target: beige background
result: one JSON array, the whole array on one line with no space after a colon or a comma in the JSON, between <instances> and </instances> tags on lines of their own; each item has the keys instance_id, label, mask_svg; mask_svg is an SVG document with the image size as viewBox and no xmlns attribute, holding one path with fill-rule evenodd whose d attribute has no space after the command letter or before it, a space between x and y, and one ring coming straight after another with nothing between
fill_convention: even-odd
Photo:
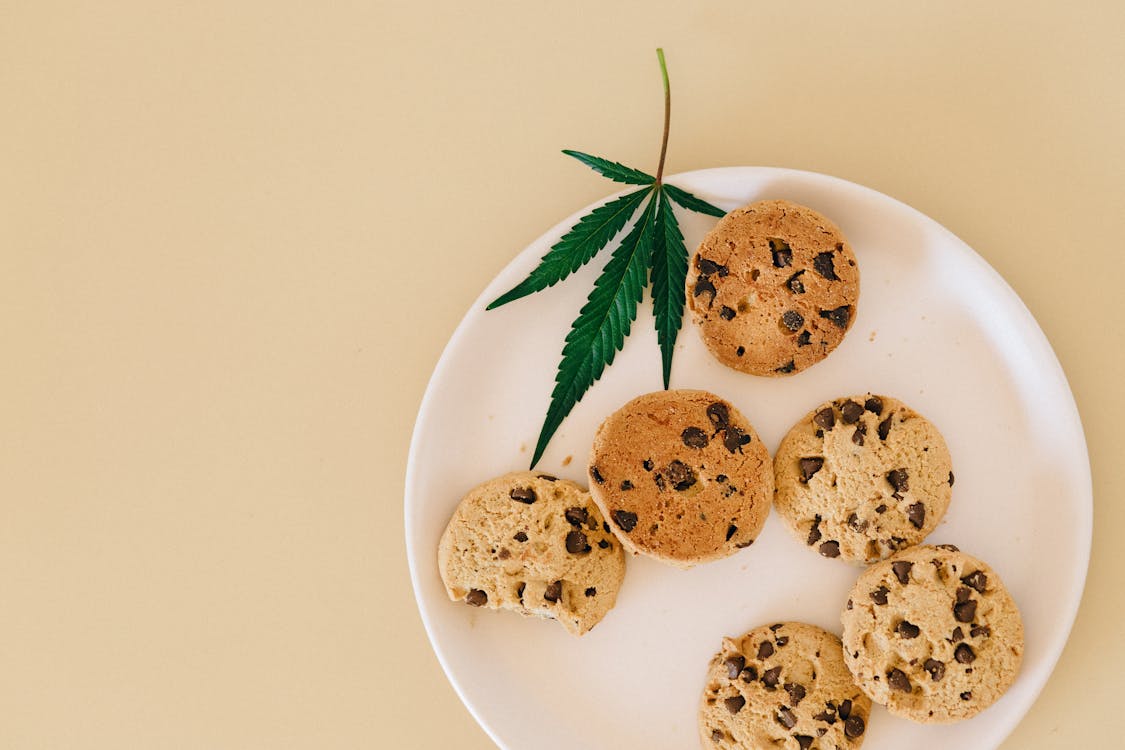
<instances>
[{"instance_id":1,"label":"beige background","mask_svg":"<svg viewBox=\"0 0 1125 750\"><path fill-rule=\"evenodd\" d=\"M2 3L0 9L0 746L7 748L491 748L444 679L425 638L408 582L402 531L402 479L414 413L443 344L483 285L534 236L612 187L557 152L574 146L653 170L660 136L661 99L653 47L667 48L675 97L669 171L746 164L783 165L835 174L896 196L947 225L998 269L1034 312L1063 362L1086 423L1097 500L1093 559L1082 611L1054 678L1005 749L1099 746L1125 686L1121 531L1125 526L1121 382L1125 181L1125 12L1121 3L689 3L634 3Z\"/></svg>"}]
</instances>

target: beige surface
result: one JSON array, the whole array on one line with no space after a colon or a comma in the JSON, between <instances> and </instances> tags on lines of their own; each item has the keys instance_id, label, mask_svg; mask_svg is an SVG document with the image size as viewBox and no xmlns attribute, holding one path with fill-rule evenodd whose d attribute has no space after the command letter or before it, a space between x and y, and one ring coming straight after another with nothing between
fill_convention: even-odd
<instances>
[{"instance_id":1,"label":"beige surface","mask_svg":"<svg viewBox=\"0 0 1125 750\"><path fill-rule=\"evenodd\" d=\"M1116 468L1124 449L1121 219L1125 196L1125 12L1121 4L974 3L735 3L537 4L388 3L4 3L0 8L0 509L0 746L7 748L491 748L441 675L414 608L403 550L401 490L413 414L443 344L478 291L527 241L611 187L557 152L579 147L651 170L657 155L661 106L653 46L667 48L676 97L669 171L733 164L785 165L835 174L897 196L945 224L983 254L1025 299L1055 346L1077 396L1089 439L1097 500L1093 564L1082 611L1056 674L1005 750L1097 745L1125 687L1121 531L1125 523L1125 484Z\"/></svg>"}]
</instances>

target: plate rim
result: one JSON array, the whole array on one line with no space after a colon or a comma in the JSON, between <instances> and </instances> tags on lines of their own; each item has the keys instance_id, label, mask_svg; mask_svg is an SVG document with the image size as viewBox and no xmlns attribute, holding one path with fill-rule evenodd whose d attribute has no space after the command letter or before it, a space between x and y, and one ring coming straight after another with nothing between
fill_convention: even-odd
<instances>
[{"instance_id":1,"label":"plate rim","mask_svg":"<svg viewBox=\"0 0 1125 750\"><path fill-rule=\"evenodd\" d=\"M1031 700L1020 710L1011 712L1002 726L997 747L1007 739L1037 702L1055 669L1073 630L1087 581L1092 544L1093 510L1092 474L1088 447L1079 409L1068 379L1055 351L1041 326L1022 299L995 268L971 246L938 221L903 201L870 187L835 176L813 171L771 166L727 166L686 171L667 176L664 180L673 184L681 179L692 180L719 173L750 172L770 178L788 177L824 183L862 192L906 210L916 220L937 230L998 289L1007 305L1023 318L1029 332L1029 342L1037 346L1051 366L1050 376L1064 389L1069 399L1067 411L1080 442L1082 460L1081 485L1077 490L1083 498L1082 513L1077 525L1079 545L1075 579L1067 605L1068 612L1062 637L1048 645L1045 658L1041 665L1042 679L1031 691ZM481 728L501 750L512 750L467 696L463 685L453 672L444 650L436 639L429 612L422 598L413 520L409 510L417 493L417 459L422 426L431 418L434 387L451 365L451 351L463 336L475 312L480 313L491 294L492 286L512 269L539 239L563 231L592 209L627 192L619 189L576 211L541 233L513 256L486 284L465 312L444 346L428 381L419 405L408 449L403 498L405 548L415 603L430 645L446 677L462 704Z\"/></svg>"}]
</instances>

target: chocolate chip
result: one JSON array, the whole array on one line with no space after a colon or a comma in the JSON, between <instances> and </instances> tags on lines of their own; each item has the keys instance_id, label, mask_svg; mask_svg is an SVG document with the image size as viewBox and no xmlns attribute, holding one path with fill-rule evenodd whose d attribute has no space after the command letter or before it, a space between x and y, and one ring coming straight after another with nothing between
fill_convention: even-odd
<instances>
[{"instance_id":1,"label":"chocolate chip","mask_svg":"<svg viewBox=\"0 0 1125 750\"><path fill-rule=\"evenodd\" d=\"M522 604L524 592L526 587L526 582L520 582L517 588L517 596Z\"/></svg>"},{"instance_id":2,"label":"chocolate chip","mask_svg":"<svg viewBox=\"0 0 1125 750\"><path fill-rule=\"evenodd\" d=\"M573 530L568 533L565 539L565 545L568 552L572 554L584 554L589 552L592 548L587 542L586 535L581 531Z\"/></svg>"},{"instance_id":3,"label":"chocolate chip","mask_svg":"<svg viewBox=\"0 0 1125 750\"><path fill-rule=\"evenodd\" d=\"M811 344L811 336L810 332L806 330L807 331L803 331L798 335L797 342L798 347L806 346Z\"/></svg>"},{"instance_id":4,"label":"chocolate chip","mask_svg":"<svg viewBox=\"0 0 1125 750\"><path fill-rule=\"evenodd\" d=\"M562 581L554 581L547 586L543 596L544 600L554 603L558 602L561 597L562 591Z\"/></svg>"},{"instance_id":5,"label":"chocolate chip","mask_svg":"<svg viewBox=\"0 0 1125 750\"><path fill-rule=\"evenodd\" d=\"M581 526L587 522L589 515L587 509L582 507L571 507L566 510L564 514L565 519L572 525L577 526Z\"/></svg>"},{"instance_id":6,"label":"chocolate chip","mask_svg":"<svg viewBox=\"0 0 1125 750\"><path fill-rule=\"evenodd\" d=\"M734 309L724 305L721 308L719 315L721 319L728 321L733 320L736 316L736 312Z\"/></svg>"},{"instance_id":7,"label":"chocolate chip","mask_svg":"<svg viewBox=\"0 0 1125 750\"><path fill-rule=\"evenodd\" d=\"M847 523L849 527L858 533L864 533L868 527L869 524L867 520L861 520L856 513L852 513L847 520Z\"/></svg>"},{"instance_id":8,"label":"chocolate chip","mask_svg":"<svg viewBox=\"0 0 1125 750\"><path fill-rule=\"evenodd\" d=\"M790 331L796 333L801 329L804 323L804 318L798 312L791 310L783 312L782 319L782 324Z\"/></svg>"},{"instance_id":9,"label":"chocolate chip","mask_svg":"<svg viewBox=\"0 0 1125 750\"><path fill-rule=\"evenodd\" d=\"M653 477L654 484L656 485L659 491L663 492L666 486L665 480L662 474L656 473Z\"/></svg>"},{"instance_id":10,"label":"chocolate chip","mask_svg":"<svg viewBox=\"0 0 1125 750\"><path fill-rule=\"evenodd\" d=\"M950 641L954 643L961 642L964 638L964 634L962 628L958 626L953 629L951 636Z\"/></svg>"},{"instance_id":11,"label":"chocolate chip","mask_svg":"<svg viewBox=\"0 0 1125 750\"><path fill-rule=\"evenodd\" d=\"M863 407L856 402L849 399L843 402L840 406L842 417L843 424L853 424L857 422L864 412Z\"/></svg>"},{"instance_id":12,"label":"chocolate chip","mask_svg":"<svg viewBox=\"0 0 1125 750\"><path fill-rule=\"evenodd\" d=\"M597 591L595 587L589 587L585 589L584 594L587 598L596 596Z\"/></svg>"},{"instance_id":13,"label":"chocolate chip","mask_svg":"<svg viewBox=\"0 0 1125 750\"><path fill-rule=\"evenodd\" d=\"M977 606L977 601L967 601L955 604L953 609L955 618L958 622L967 623L971 623L975 617Z\"/></svg>"},{"instance_id":14,"label":"chocolate chip","mask_svg":"<svg viewBox=\"0 0 1125 750\"><path fill-rule=\"evenodd\" d=\"M767 640L761 643L758 649L756 658L760 661L766 659L774 654L775 650L773 644Z\"/></svg>"},{"instance_id":15,"label":"chocolate chip","mask_svg":"<svg viewBox=\"0 0 1125 750\"><path fill-rule=\"evenodd\" d=\"M721 483L725 483L728 479L727 475L723 474L720 474L715 477L716 482Z\"/></svg>"},{"instance_id":16,"label":"chocolate chip","mask_svg":"<svg viewBox=\"0 0 1125 750\"><path fill-rule=\"evenodd\" d=\"M787 729L791 729L797 724L797 718L788 707L783 706L778 712L775 718L776 721Z\"/></svg>"},{"instance_id":17,"label":"chocolate chip","mask_svg":"<svg viewBox=\"0 0 1125 750\"><path fill-rule=\"evenodd\" d=\"M716 288L707 276L699 276L696 281L693 290L693 297L698 297L704 294L710 294L710 298L708 302L708 307L712 307L716 294Z\"/></svg>"},{"instance_id":18,"label":"chocolate chip","mask_svg":"<svg viewBox=\"0 0 1125 750\"><path fill-rule=\"evenodd\" d=\"M788 278L785 284L789 291L795 294L802 294L806 291L803 283L799 277L806 272L802 269Z\"/></svg>"},{"instance_id":19,"label":"chocolate chip","mask_svg":"<svg viewBox=\"0 0 1125 750\"><path fill-rule=\"evenodd\" d=\"M465 598L465 602L470 605L475 607L479 607L483 606L487 603L488 599L487 593L482 590L476 589L472 589Z\"/></svg>"},{"instance_id":20,"label":"chocolate chip","mask_svg":"<svg viewBox=\"0 0 1125 750\"><path fill-rule=\"evenodd\" d=\"M798 742L799 750L809 750L814 739L812 736L806 735L801 735L793 735L794 739Z\"/></svg>"},{"instance_id":21,"label":"chocolate chip","mask_svg":"<svg viewBox=\"0 0 1125 750\"><path fill-rule=\"evenodd\" d=\"M880 440L885 441L889 435L892 424L893 414L891 414L878 424L877 431Z\"/></svg>"},{"instance_id":22,"label":"chocolate chip","mask_svg":"<svg viewBox=\"0 0 1125 750\"><path fill-rule=\"evenodd\" d=\"M991 633L990 627L985 625L978 625L972 627L970 631L970 636L974 638L981 637L990 637Z\"/></svg>"},{"instance_id":23,"label":"chocolate chip","mask_svg":"<svg viewBox=\"0 0 1125 750\"><path fill-rule=\"evenodd\" d=\"M737 678L745 667L745 658L741 655L735 655L737 656L728 657L724 662L728 671L728 679L733 680Z\"/></svg>"},{"instance_id":24,"label":"chocolate chip","mask_svg":"<svg viewBox=\"0 0 1125 750\"><path fill-rule=\"evenodd\" d=\"M781 367L775 368L775 372L785 374L792 373L795 369L795 360L791 360Z\"/></svg>"},{"instance_id":25,"label":"chocolate chip","mask_svg":"<svg viewBox=\"0 0 1125 750\"><path fill-rule=\"evenodd\" d=\"M896 492L902 493L909 490L909 478L907 470L903 468L892 470L886 474L886 479Z\"/></svg>"},{"instance_id":26,"label":"chocolate chip","mask_svg":"<svg viewBox=\"0 0 1125 750\"><path fill-rule=\"evenodd\" d=\"M520 531L514 535L513 539L519 542L526 542L528 539L527 533Z\"/></svg>"},{"instance_id":27,"label":"chocolate chip","mask_svg":"<svg viewBox=\"0 0 1125 750\"><path fill-rule=\"evenodd\" d=\"M850 612L853 608L853 600L849 598L847 601L846 605L846 609Z\"/></svg>"},{"instance_id":28,"label":"chocolate chip","mask_svg":"<svg viewBox=\"0 0 1125 750\"><path fill-rule=\"evenodd\" d=\"M654 468L654 464L651 459L647 459L641 463L645 471L651 472Z\"/></svg>"},{"instance_id":29,"label":"chocolate chip","mask_svg":"<svg viewBox=\"0 0 1125 750\"><path fill-rule=\"evenodd\" d=\"M961 643L956 647L954 656L958 663L967 664L972 663L976 657L975 653L971 647L965 643Z\"/></svg>"},{"instance_id":30,"label":"chocolate chip","mask_svg":"<svg viewBox=\"0 0 1125 750\"><path fill-rule=\"evenodd\" d=\"M969 701L972 697L971 691L967 691L960 693L960 699L964 701Z\"/></svg>"},{"instance_id":31,"label":"chocolate chip","mask_svg":"<svg viewBox=\"0 0 1125 750\"><path fill-rule=\"evenodd\" d=\"M742 357L745 353L745 347L743 346L739 346L736 350L736 354L738 357Z\"/></svg>"},{"instance_id":32,"label":"chocolate chip","mask_svg":"<svg viewBox=\"0 0 1125 750\"><path fill-rule=\"evenodd\" d=\"M941 549L953 552L958 552L960 551L958 547L954 545L950 544L943 544L939 545L936 545L938 549Z\"/></svg>"},{"instance_id":33,"label":"chocolate chip","mask_svg":"<svg viewBox=\"0 0 1125 750\"><path fill-rule=\"evenodd\" d=\"M979 593L984 594L987 584L987 576L981 571L976 571L961 578L961 582L974 589Z\"/></svg>"},{"instance_id":34,"label":"chocolate chip","mask_svg":"<svg viewBox=\"0 0 1125 750\"><path fill-rule=\"evenodd\" d=\"M684 429L681 434L681 441L688 447L695 449L701 449L707 446L709 442L709 438L705 431L701 428L692 426Z\"/></svg>"},{"instance_id":35,"label":"chocolate chip","mask_svg":"<svg viewBox=\"0 0 1125 750\"><path fill-rule=\"evenodd\" d=\"M555 482L559 479L555 476L547 474L538 474L538 478L551 482Z\"/></svg>"},{"instance_id":36,"label":"chocolate chip","mask_svg":"<svg viewBox=\"0 0 1125 750\"><path fill-rule=\"evenodd\" d=\"M820 515L816 515L807 538L807 545L810 546L821 539L821 533L819 529L819 524L821 523L822 519Z\"/></svg>"},{"instance_id":37,"label":"chocolate chip","mask_svg":"<svg viewBox=\"0 0 1125 750\"><path fill-rule=\"evenodd\" d=\"M752 545L755 539L751 539L746 541L734 544L736 549L743 549Z\"/></svg>"},{"instance_id":38,"label":"chocolate chip","mask_svg":"<svg viewBox=\"0 0 1125 750\"><path fill-rule=\"evenodd\" d=\"M901 584L906 585L909 583L909 577L913 566L913 562L903 561L897 561L892 564L892 570L897 579Z\"/></svg>"},{"instance_id":39,"label":"chocolate chip","mask_svg":"<svg viewBox=\"0 0 1125 750\"><path fill-rule=\"evenodd\" d=\"M920 633L920 628L917 626L903 619L896 627L896 633L901 637L907 639L913 639L918 637Z\"/></svg>"},{"instance_id":40,"label":"chocolate chip","mask_svg":"<svg viewBox=\"0 0 1125 750\"><path fill-rule=\"evenodd\" d=\"M729 272L728 267L698 255L695 260L695 264L697 268L702 274L707 275L717 274L721 277L727 276Z\"/></svg>"},{"instance_id":41,"label":"chocolate chip","mask_svg":"<svg viewBox=\"0 0 1125 750\"><path fill-rule=\"evenodd\" d=\"M729 409L728 405L722 402L715 402L706 407L706 413L716 431L726 428L730 422Z\"/></svg>"},{"instance_id":42,"label":"chocolate chip","mask_svg":"<svg viewBox=\"0 0 1125 750\"><path fill-rule=\"evenodd\" d=\"M758 680L758 672L754 666L750 665L745 667L740 673L740 677L743 682L750 683Z\"/></svg>"},{"instance_id":43,"label":"chocolate chip","mask_svg":"<svg viewBox=\"0 0 1125 750\"><path fill-rule=\"evenodd\" d=\"M775 642L778 647L783 647L787 645L789 641L789 636L781 636L776 639Z\"/></svg>"},{"instance_id":44,"label":"chocolate chip","mask_svg":"<svg viewBox=\"0 0 1125 750\"><path fill-rule=\"evenodd\" d=\"M907 507L907 517L911 524L917 529L922 529L925 522L925 517L926 513L924 503L918 502Z\"/></svg>"},{"instance_id":45,"label":"chocolate chip","mask_svg":"<svg viewBox=\"0 0 1125 750\"><path fill-rule=\"evenodd\" d=\"M875 510L878 514L882 514L886 512L887 508L886 504L881 504L875 508Z\"/></svg>"},{"instance_id":46,"label":"chocolate chip","mask_svg":"<svg viewBox=\"0 0 1125 750\"><path fill-rule=\"evenodd\" d=\"M694 471L689 466L678 460L673 460L666 469L668 480L678 492L686 490L697 483L697 477Z\"/></svg>"},{"instance_id":47,"label":"chocolate chip","mask_svg":"<svg viewBox=\"0 0 1125 750\"><path fill-rule=\"evenodd\" d=\"M840 719L847 719L850 715L853 706L851 700L847 699L841 702L837 710L837 713Z\"/></svg>"},{"instance_id":48,"label":"chocolate chip","mask_svg":"<svg viewBox=\"0 0 1125 750\"><path fill-rule=\"evenodd\" d=\"M596 466L591 466L589 469L589 473L592 478L599 484L604 484L605 480Z\"/></svg>"},{"instance_id":49,"label":"chocolate chip","mask_svg":"<svg viewBox=\"0 0 1125 750\"><path fill-rule=\"evenodd\" d=\"M882 606L888 604L888 597L889 589L885 586L881 586L870 592L869 596L876 604Z\"/></svg>"},{"instance_id":50,"label":"chocolate chip","mask_svg":"<svg viewBox=\"0 0 1125 750\"><path fill-rule=\"evenodd\" d=\"M804 699L807 693L806 688L802 685L795 683L787 683L783 686L789 696L791 702L795 707Z\"/></svg>"},{"instance_id":51,"label":"chocolate chip","mask_svg":"<svg viewBox=\"0 0 1125 750\"><path fill-rule=\"evenodd\" d=\"M801 481L806 483L823 467L824 461L824 457L806 457L800 459L799 464L801 477Z\"/></svg>"},{"instance_id":52,"label":"chocolate chip","mask_svg":"<svg viewBox=\"0 0 1125 750\"><path fill-rule=\"evenodd\" d=\"M864 445L867 428L866 424L861 422L862 423L857 424L852 436L852 442L858 446L862 446Z\"/></svg>"},{"instance_id":53,"label":"chocolate chip","mask_svg":"<svg viewBox=\"0 0 1125 750\"><path fill-rule=\"evenodd\" d=\"M967 587L963 586L957 588L955 595L957 603L962 603L970 601L972 596L972 591Z\"/></svg>"},{"instance_id":54,"label":"chocolate chip","mask_svg":"<svg viewBox=\"0 0 1125 750\"><path fill-rule=\"evenodd\" d=\"M872 412L876 415L881 415L883 408L883 402L878 396L872 396L867 398L864 405L866 410Z\"/></svg>"},{"instance_id":55,"label":"chocolate chip","mask_svg":"<svg viewBox=\"0 0 1125 750\"><path fill-rule=\"evenodd\" d=\"M824 556L830 558L835 558L840 555L839 542L832 540L822 543L818 548L819 553Z\"/></svg>"},{"instance_id":56,"label":"chocolate chip","mask_svg":"<svg viewBox=\"0 0 1125 750\"><path fill-rule=\"evenodd\" d=\"M733 524L728 526L725 539L728 541L732 538L739 528Z\"/></svg>"},{"instance_id":57,"label":"chocolate chip","mask_svg":"<svg viewBox=\"0 0 1125 750\"><path fill-rule=\"evenodd\" d=\"M610 543L608 541L603 539L598 542L598 544L599 548L604 549L605 549L610 547Z\"/></svg>"},{"instance_id":58,"label":"chocolate chip","mask_svg":"<svg viewBox=\"0 0 1125 750\"><path fill-rule=\"evenodd\" d=\"M923 663L923 668L930 674L932 681L939 681L944 677L945 671L945 665L943 662L932 659L928 659Z\"/></svg>"},{"instance_id":59,"label":"chocolate chip","mask_svg":"<svg viewBox=\"0 0 1125 750\"><path fill-rule=\"evenodd\" d=\"M517 487L509 491L510 498L518 502L530 505L536 502L537 496L534 490L528 487Z\"/></svg>"},{"instance_id":60,"label":"chocolate chip","mask_svg":"<svg viewBox=\"0 0 1125 750\"><path fill-rule=\"evenodd\" d=\"M712 733L711 738L713 742L718 742L724 739L724 735L722 731L718 729L714 729Z\"/></svg>"},{"instance_id":61,"label":"chocolate chip","mask_svg":"<svg viewBox=\"0 0 1125 750\"><path fill-rule=\"evenodd\" d=\"M846 736L853 739L861 736L865 730L865 722L859 715L851 716L846 720L844 730Z\"/></svg>"},{"instance_id":62,"label":"chocolate chip","mask_svg":"<svg viewBox=\"0 0 1125 750\"><path fill-rule=\"evenodd\" d=\"M912 692L912 686L907 676L902 670L896 668L887 673L888 684L894 689L899 691L908 693Z\"/></svg>"},{"instance_id":63,"label":"chocolate chip","mask_svg":"<svg viewBox=\"0 0 1125 750\"><path fill-rule=\"evenodd\" d=\"M825 430L830 430L834 428L835 424L835 413L832 407L827 407L817 412L813 418L814 423Z\"/></svg>"},{"instance_id":64,"label":"chocolate chip","mask_svg":"<svg viewBox=\"0 0 1125 750\"><path fill-rule=\"evenodd\" d=\"M627 533L632 532L637 523L638 519L637 514L622 510L615 510L610 514L615 522L621 529Z\"/></svg>"},{"instance_id":65,"label":"chocolate chip","mask_svg":"<svg viewBox=\"0 0 1125 750\"><path fill-rule=\"evenodd\" d=\"M731 714L737 714L744 706L746 702L746 699L740 695L731 697L724 700L724 705Z\"/></svg>"},{"instance_id":66,"label":"chocolate chip","mask_svg":"<svg viewBox=\"0 0 1125 750\"><path fill-rule=\"evenodd\" d=\"M497 557L501 560L505 560L510 558L511 556L510 550L506 548L502 548L497 552Z\"/></svg>"},{"instance_id":67,"label":"chocolate chip","mask_svg":"<svg viewBox=\"0 0 1125 750\"><path fill-rule=\"evenodd\" d=\"M814 270L824 278L831 281L840 280L836 274L834 268L833 256L831 252L822 252L815 256L813 263Z\"/></svg>"},{"instance_id":68,"label":"chocolate chip","mask_svg":"<svg viewBox=\"0 0 1125 750\"><path fill-rule=\"evenodd\" d=\"M951 488L954 484L955 479L952 471L950 471L949 474L948 479L948 483Z\"/></svg>"},{"instance_id":69,"label":"chocolate chip","mask_svg":"<svg viewBox=\"0 0 1125 750\"><path fill-rule=\"evenodd\" d=\"M851 305L844 305L835 309L829 310L819 310L819 316L829 320L838 327L842 329L846 329L850 320L851 310Z\"/></svg>"},{"instance_id":70,"label":"chocolate chip","mask_svg":"<svg viewBox=\"0 0 1125 750\"><path fill-rule=\"evenodd\" d=\"M761 681L768 689L776 689L779 679L781 669L780 665L764 672L762 676Z\"/></svg>"},{"instance_id":71,"label":"chocolate chip","mask_svg":"<svg viewBox=\"0 0 1125 750\"><path fill-rule=\"evenodd\" d=\"M742 453L742 447L752 441L751 437L740 428L736 426L728 426L724 432L723 441L724 445L730 453Z\"/></svg>"},{"instance_id":72,"label":"chocolate chip","mask_svg":"<svg viewBox=\"0 0 1125 750\"><path fill-rule=\"evenodd\" d=\"M832 726L836 722L835 709L830 707L830 709L817 714L813 718L814 720L824 722Z\"/></svg>"},{"instance_id":73,"label":"chocolate chip","mask_svg":"<svg viewBox=\"0 0 1125 750\"><path fill-rule=\"evenodd\" d=\"M784 240L770 238L769 241L774 266L779 268L790 266L792 261L792 252L788 244Z\"/></svg>"}]
</instances>

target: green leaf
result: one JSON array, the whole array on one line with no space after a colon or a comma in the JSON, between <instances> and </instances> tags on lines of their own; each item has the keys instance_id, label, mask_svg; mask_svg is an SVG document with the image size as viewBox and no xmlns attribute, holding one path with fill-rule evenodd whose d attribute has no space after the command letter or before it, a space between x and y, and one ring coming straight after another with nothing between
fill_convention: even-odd
<instances>
[{"instance_id":1,"label":"green leaf","mask_svg":"<svg viewBox=\"0 0 1125 750\"><path fill-rule=\"evenodd\" d=\"M566 337L550 403L531 462L531 468L536 465L559 426L585 393L613 361L629 332L645 287L655 234L654 214L657 201L655 196L647 204L637 223L614 251Z\"/></svg>"},{"instance_id":2,"label":"green leaf","mask_svg":"<svg viewBox=\"0 0 1125 750\"><path fill-rule=\"evenodd\" d=\"M686 297L685 286L688 263L688 255L680 229L665 191L658 188L657 195L659 201L655 216L655 236L651 266L652 294L655 323L661 355L664 388L668 389L674 346L681 326Z\"/></svg>"},{"instance_id":3,"label":"green leaf","mask_svg":"<svg viewBox=\"0 0 1125 750\"><path fill-rule=\"evenodd\" d=\"M651 189L645 188L620 197L595 209L581 218L542 258L539 264L525 280L489 304L486 309L490 310L558 283L592 259L625 225Z\"/></svg>"},{"instance_id":4,"label":"green leaf","mask_svg":"<svg viewBox=\"0 0 1125 750\"><path fill-rule=\"evenodd\" d=\"M649 185L655 183L655 178L647 173L595 156L572 150L562 150L563 153L576 159L602 175L614 181L629 184L636 184Z\"/></svg>"},{"instance_id":5,"label":"green leaf","mask_svg":"<svg viewBox=\"0 0 1125 750\"><path fill-rule=\"evenodd\" d=\"M725 216L727 212L681 189L669 184L665 183L663 187L667 190L669 197L684 208L697 212L719 217Z\"/></svg>"}]
</instances>

